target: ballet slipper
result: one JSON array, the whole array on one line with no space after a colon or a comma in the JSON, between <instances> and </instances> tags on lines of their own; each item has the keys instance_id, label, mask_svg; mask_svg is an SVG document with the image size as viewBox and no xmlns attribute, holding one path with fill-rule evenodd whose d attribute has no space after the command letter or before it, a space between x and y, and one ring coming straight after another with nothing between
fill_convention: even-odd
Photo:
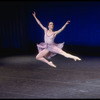
<instances>
[{"instance_id":1,"label":"ballet slipper","mask_svg":"<svg viewBox=\"0 0 100 100\"><path fill-rule=\"evenodd\" d=\"M79 60L80 62L81 59L77 57L74 58L75 61Z\"/></svg>"},{"instance_id":2,"label":"ballet slipper","mask_svg":"<svg viewBox=\"0 0 100 100\"><path fill-rule=\"evenodd\" d=\"M56 68L56 65L53 64L51 60L49 63L50 67L51 66L55 68Z\"/></svg>"}]
</instances>

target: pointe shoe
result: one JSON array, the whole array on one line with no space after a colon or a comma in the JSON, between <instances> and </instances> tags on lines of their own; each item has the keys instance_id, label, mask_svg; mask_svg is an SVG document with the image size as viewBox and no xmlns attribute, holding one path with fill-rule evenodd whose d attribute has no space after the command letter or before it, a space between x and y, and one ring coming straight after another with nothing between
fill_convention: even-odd
<instances>
[{"instance_id":1,"label":"pointe shoe","mask_svg":"<svg viewBox=\"0 0 100 100\"><path fill-rule=\"evenodd\" d=\"M55 66L50 60L49 65L51 66L55 68L56 68L56 64Z\"/></svg>"},{"instance_id":2,"label":"pointe shoe","mask_svg":"<svg viewBox=\"0 0 100 100\"><path fill-rule=\"evenodd\" d=\"M75 61L79 60L80 62L81 59L77 57L74 59Z\"/></svg>"}]
</instances>

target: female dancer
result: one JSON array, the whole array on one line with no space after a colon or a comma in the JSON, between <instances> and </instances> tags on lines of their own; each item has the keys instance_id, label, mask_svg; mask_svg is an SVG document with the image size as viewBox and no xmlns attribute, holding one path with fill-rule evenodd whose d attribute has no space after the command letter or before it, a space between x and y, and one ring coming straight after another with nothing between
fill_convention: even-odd
<instances>
[{"instance_id":1,"label":"female dancer","mask_svg":"<svg viewBox=\"0 0 100 100\"><path fill-rule=\"evenodd\" d=\"M53 22L49 22L48 27L48 29L42 25L40 21L37 19L36 14L34 11L32 14L36 21L44 31L44 41L46 42L42 42L39 44L37 44L38 52L39 52L37 56L36 55L36 59L44 62L53 67L55 67L57 66L53 64L52 61L48 61L47 59L49 59L57 54L59 54L65 56L67 58L71 58L75 60L76 61L77 60L81 60L79 57L75 56L65 52L65 51L62 50L62 49L64 45L64 41L63 43L58 43L57 45L54 41L55 37L61 32L63 31L66 26L71 22L69 21L67 21L63 27L57 31L53 31L54 26Z\"/></svg>"}]
</instances>

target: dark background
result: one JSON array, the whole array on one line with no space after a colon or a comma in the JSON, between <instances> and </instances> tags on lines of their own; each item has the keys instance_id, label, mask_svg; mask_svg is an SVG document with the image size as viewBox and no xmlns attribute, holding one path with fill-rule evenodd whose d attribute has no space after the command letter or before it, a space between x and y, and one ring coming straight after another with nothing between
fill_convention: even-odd
<instances>
[{"instance_id":1,"label":"dark background","mask_svg":"<svg viewBox=\"0 0 100 100\"><path fill-rule=\"evenodd\" d=\"M69 20L72 22L56 37L55 41L56 43L65 42L64 48L63 49L67 52L74 54L89 55L99 55L100 57L100 1L0 1L0 55L15 54L22 54L27 53L27 54L31 53L33 54L38 52L37 49L36 44L41 42L44 41L44 32L36 22L32 15L32 12L35 11L37 16L37 17L45 27L47 27L49 21L53 21L54 23L54 31L59 29L64 25L67 20Z\"/></svg>"}]
</instances>

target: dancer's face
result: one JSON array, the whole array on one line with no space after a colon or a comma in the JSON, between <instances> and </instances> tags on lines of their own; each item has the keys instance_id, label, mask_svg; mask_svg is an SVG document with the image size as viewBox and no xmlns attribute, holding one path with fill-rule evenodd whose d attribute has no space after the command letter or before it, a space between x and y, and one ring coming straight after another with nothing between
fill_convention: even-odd
<instances>
[{"instance_id":1,"label":"dancer's face","mask_svg":"<svg viewBox=\"0 0 100 100\"><path fill-rule=\"evenodd\" d=\"M49 29L53 30L54 26L53 22L49 22L48 27Z\"/></svg>"}]
</instances>

